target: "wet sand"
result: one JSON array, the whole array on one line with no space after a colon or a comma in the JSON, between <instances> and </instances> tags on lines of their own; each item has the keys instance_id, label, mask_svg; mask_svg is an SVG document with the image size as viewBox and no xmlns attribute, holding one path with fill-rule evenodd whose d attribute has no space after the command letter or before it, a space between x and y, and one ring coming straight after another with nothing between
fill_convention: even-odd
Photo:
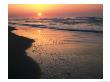
<instances>
[{"instance_id":1,"label":"wet sand","mask_svg":"<svg viewBox=\"0 0 110 82\"><path fill-rule=\"evenodd\" d=\"M103 38L101 33L93 33L75 32L74 31L72 32L64 31L51 29L41 28L21 27L16 27L17 30L11 31L15 34L19 36L20 36L35 40L32 42L31 46L26 49L27 56L28 56L38 63L42 71L41 76L40 78L45 79L102 79L103 77Z\"/></svg>"},{"instance_id":2,"label":"wet sand","mask_svg":"<svg viewBox=\"0 0 110 82\"><path fill-rule=\"evenodd\" d=\"M12 30L16 30L12 27L7 28L9 29L8 32L8 78L11 79L35 79L40 78L41 72L41 70L38 64L31 58L26 55L25 50L29 47L31 46L32 42L35 42L31 39L29 39L25 37L21 37L16 35L11 32Z\"/></svg>"}]
</instances>

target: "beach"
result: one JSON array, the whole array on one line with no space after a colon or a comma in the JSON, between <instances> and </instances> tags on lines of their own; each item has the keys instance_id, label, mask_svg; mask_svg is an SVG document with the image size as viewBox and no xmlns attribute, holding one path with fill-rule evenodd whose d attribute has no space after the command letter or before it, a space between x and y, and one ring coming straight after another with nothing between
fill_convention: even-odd
<instances>
[{"instance_id":1,"label":"beach","mask_svg":"<svg viewBox=\"0 0 110 82\"><path fill-rule=\"evenodd\" d=\"M37 62L33 61L33 59L27 56L25 52L25 48L26 49L30 46L33 41L32 39L24 38L26 37L21 37L16 35L11 32L13 30L15 30L15 28L11 27L9 27L8 32L8 78L11 79L35 79L40 78L40 75L41 71L39 65L38 66Z\"/></svg>"},{"instance_id":2,"label":"beach","mask_svg":"<svg viewBox=\"0 0 110 82\"><path fill-rule=\"evenodd\" d=\"M9 28L8 35L8 78L11 79L103 79L103 4L8 4L8 30Z\"/></svg>"},{"instance_id":3,"label":"beach","mask_svg":"<svg viewBox=\"0 0 110 82\"><path fill-rule=\"evenodd\" d=\"M39 66L41 71L41 75L40 78L43 79L83 79L102 79L103 77L103 40L102 33L96 33L86 32L88 33L83 32L69 31L52 29L44 28L35 28L27 26L16 26L16 30L13 30L12 33L18 35L20 37L26 37L26 38L34 40L35 41L31 42L30 46L24 50L27 56L36 62Z\"/></svg>"}]
</instances>

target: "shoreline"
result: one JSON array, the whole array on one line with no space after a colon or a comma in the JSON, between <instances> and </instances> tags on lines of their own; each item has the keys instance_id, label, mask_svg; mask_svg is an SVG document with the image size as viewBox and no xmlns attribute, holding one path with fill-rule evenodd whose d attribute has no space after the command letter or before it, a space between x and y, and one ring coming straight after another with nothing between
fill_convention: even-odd
<instances>
[{"instance_id":1,"label":"shoreline","mask_svg":"<svg viewBox=\"0 0 110 82\"><path fill-rule=\"evenodd\" d=\"M102 46L101 39L102 41L101 34L100 36L96 36L100 34L98 34L92 35L91 34L86 37L81 33L74 33L62 31L57 31L45 29L39 31L39 29L32 30L28 29L26 30L22 29L18 28L20 29L15 28L15 30L10 32L15 36L14 39L16 40L9 40L13 45L13 42L17 43L19 45L15 45L15 48L17 48L20 50L15 51L16 49L13 50L23 56L25 55L25 49L27 54L26 56L28 56L31 60L31 58L39 64L38 69L40 65L40 69L41 68L40 72L39 70L36 71L40 73L39 74L37 73L40 79L63 79L61 78L70 79L102 79L103 77L103 61ZM18 61L22 63L22 62L21 58L24 60L24 59L27 59L27 57L25 58L24 57L19 57ZM31 66L25 66L24 68L26 69ZM30 69L26 72L27 74ZM41 76L41 69L42 71L42 75ZM70 35L74 35L74 37L72 36ZM66 43L67 45L63 44ZM14 37L10 38L13 39L13 38ZM76 42L76 43L73 42L77 41ZM49 42L48 43L48 44L45 43ZM30 67L33 68L33 67L34 66ZM22 78L24 78L23 75ZM34 76L31 77L34 78ZM55 37L54 39L52 38ZM67 38L64 37L69 37ZM72 41L73 43L70 42ZM58 42L58 46L57 44ZM15 59L14 61L16 61ZM11 45L10 46L11 48ZM21 52L18 52L19 51Z\"/></svg>"},{"instance_id":2,"label":"shoreline","mask_svg":"<svg viewBox=\"0 0 110 82\"><path fill-rule=\"evenodd\" d=\"M31 58L26 55L25 50L30 47L32 43L34 40L19 36L16 35L11 32L11 31L15 29L16 28L12 27L8 26L8 78L11 79L35 79L40 78L41 72L41 70L38 64Z\"/></svg>"}]
</instances>

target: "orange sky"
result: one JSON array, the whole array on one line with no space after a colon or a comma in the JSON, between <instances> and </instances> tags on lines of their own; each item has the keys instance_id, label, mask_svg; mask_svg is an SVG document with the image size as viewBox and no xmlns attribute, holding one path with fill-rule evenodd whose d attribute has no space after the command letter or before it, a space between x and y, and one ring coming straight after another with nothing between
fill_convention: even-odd
<instances>
[{"instance_id":1,"label":"orange sky","mask_svg":"<svg viewBox=\"0 0 110 82\"><path fill-rule=\"evenodd\" d=\"M101 4L9 4L8 7L8 12L9 18L16 17L26 17L41 18L56 17L68 17L83 16L102 16L103 14L103 5Z\"/></svg>"}]
</instances>

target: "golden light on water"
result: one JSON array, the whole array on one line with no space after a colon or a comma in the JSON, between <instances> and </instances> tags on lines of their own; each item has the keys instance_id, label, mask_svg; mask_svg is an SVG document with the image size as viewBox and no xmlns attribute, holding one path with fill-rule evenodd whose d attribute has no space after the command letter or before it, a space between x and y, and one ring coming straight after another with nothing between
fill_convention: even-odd
<instances>
[{"instance_id":1,"label":"golden light on water","mask_svg":"<svg viewBox=\"0 0 110 82\"><path fill-rule=\"evenodd\" d=\"M41 30L37 30L38 32L39 35L41 32Z\"/></svg>"},{"instance_id":2,"label":"golden light on water","mask_svg":"<svg viewBox=\"0 0 110 82\"><path fill-rule=\"evenodd\" d=\"M20 59L22 60L28 57L30 58L28 59L32 59L32 63L35 62L36 64L35 68L36 67L38 63L38 69L42 70L41 71L41 79L46 79L46 78L50 79L55 78L74 79L75 77L78 78L97 78L102 77L99 79L103 78L103 59L102 61L103 55L103 48L102 33L92 33L92 29L99 31L99 30L103 31L102 26L100 25L101 29L97 30L98 29L93 27L98 27L93 22L91 27L90 24L92 23L87 22L83 23L78 23L73 24L70 22L80 22L79 18L77 20L77 17L85 17L102 16L103 18L103 8L103 4L94 4L96 5L90 4L20 4L9 4L9 14L8 12L9 18L9 29L11 26L15 28L15 30L10 31L16 35L16 36L12 37L12 33L10 38L15 38L15 39L10 39L12 44L17 39L17 40L20 39L20 44L24 43L25 40L27 42L23 45L15 46L17 45L10 45L13 46L11 51L14 52L13 48L21 48L25 49L20 52L20 54L21 54L19 58L20 58L22 54L26 56ZM75 29L79 29L79 32L78 30L74 31L70 31L68 30L73 30ZM86 32L86 30L91 30L91 32ZM26 60L25 62L27 62L26 64L31 61ZM84 22L83 19L81 18L81 22L83 21ZM62 30L59 28L61 26ZM28 67L31 64L29 63ZM80 30L85 30L85 33L84 31ZM16 53L13 54L16 55ZM33 75L32 78L34 78ZM16 68L15 71L16 73ZM38 71L40 70L35 70Z\"/></svg>"}]
</instances>

